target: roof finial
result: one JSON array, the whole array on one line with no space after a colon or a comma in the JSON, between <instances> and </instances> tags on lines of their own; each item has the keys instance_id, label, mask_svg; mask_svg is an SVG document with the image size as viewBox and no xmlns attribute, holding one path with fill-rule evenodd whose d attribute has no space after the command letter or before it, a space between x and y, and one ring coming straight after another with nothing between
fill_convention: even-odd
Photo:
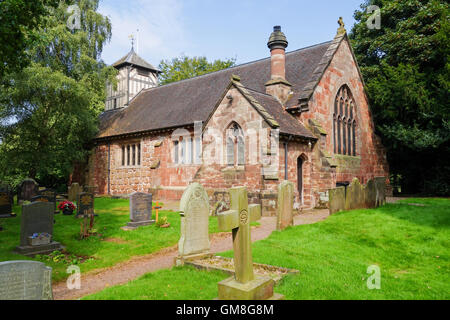
<instances>
[{"instance_id":1,"label":"roof finial","mask_svg":"<svg viewBox=\"0 0 450 320\"><path fill-rule=\"evenodd\" d=\"M337 31L337 35L342 35L346 34L345 24L342 17L341 18L340 16L338 21L339 27Z\"/></svg>"},{"instance_id":2,"label":"roof finial","mask_svg":"<svg viewBox=\"0 0 450 320\"><path fill-rule=\"evenodd\" d=\"M134 42L135 38L133 34L129 35L129 37L130 41L131 39L132 49L130 50L134 51Z\"/></svg>"}]
</instances>

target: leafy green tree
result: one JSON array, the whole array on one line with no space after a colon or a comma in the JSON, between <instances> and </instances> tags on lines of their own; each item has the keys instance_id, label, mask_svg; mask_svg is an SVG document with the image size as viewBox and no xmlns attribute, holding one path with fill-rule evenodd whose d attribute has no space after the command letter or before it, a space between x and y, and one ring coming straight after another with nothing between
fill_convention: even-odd
<instances>
[{"instance_id":1,"label":"leafy green tree","mask_svg":"<svg viewBox=\"0 0 450 320\"><path fill-rule=\"evenodd\" d=\"M104 106L106 80L114 81L116 70L105 65L99 58L104 44L111 36L110 20L97 12L98 0L81 0L76 2L81 10L80 29L69 29L67 25L68 16L67 8L70 3L62 1L57 8L48 7L49 14L45 24L33 31L40 41L27 49L32 60L31 64L21 71L8 74L7 85L0 89L0 163L0 180L15 182L27 176L31 177L48 186L64 183L72 171L73 163L85 161L88 151L88 147L97 130L97 118Z\"/></svg>"},{"instance_id":2,"label":"leafy green tree","mask_svg":"<svg viewBox=\"0 0 450 320\"><path fill-rule=\"evenodd\" d=\"M450 157L450 116L449 91L450 75L449 54L450 14L447 1L439 0L401 0L397 1L383 0L369 0L361 5L361 10L355 12L356 23L351 32L350 38L364 77L377 131L380 135L388 152L388 160L393 174L402 176L402 190L408 193L429 193L447 196L450 192L450 167L448 161ZM371 22L373 13L367 12L367 8L372 5L380 7L381 24L379 29L367 27L367 21Z\"/></svg>"},{"instance_id":3,"label":"leafy green tree","mask_svg":"<svg viewBox=\"0 0 450 320\"><path fill-rule=\"evenodd\" d=\"M231 67L235 65L235 59L228 59L224 61L220 60L216 60L209 63L206 57L196 57L190 58L186 56L172 59L171 61L167 60L161 61L159 68L162 72L159 78L162 85L190 78L197 76Z\"/></svg>"},{"instance_id":4,"label":"leafy green tree","mask_svg":"<svg viewBox=\"0 0 450 320\"><path fill-rule=\"evenodd\" d=\"M39 26L48 12L48 7L57 7L58 0L43 0L39 1L19 0L0 0L0 80L5 72L17 70L24 67L29 62L26 49L37 40L36 35L33 30Z\"/></svg>"}]
</instances>

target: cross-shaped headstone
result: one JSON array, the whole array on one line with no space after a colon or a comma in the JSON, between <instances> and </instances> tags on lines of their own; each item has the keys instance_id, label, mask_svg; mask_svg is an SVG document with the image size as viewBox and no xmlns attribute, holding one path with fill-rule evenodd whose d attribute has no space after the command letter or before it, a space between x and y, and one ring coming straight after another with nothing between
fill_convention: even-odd
<instances>
[{"instance_id":1,"label":"cross-shaped headstone","mask_svg":"<svg viewBox=\"0 0 450 320\"><path fill-rule=\"evenodd\" d=\"M245 187L230 188L231 210L223 212L218 214L218 223L220 231L227 231L232 230L235 271L235 280L244 284L255 279L253 269L253 265L251 247L251 238L250 223L261 219L261 205L248 205L248 198L247 191Z\"/></svg>"}]
</instances>

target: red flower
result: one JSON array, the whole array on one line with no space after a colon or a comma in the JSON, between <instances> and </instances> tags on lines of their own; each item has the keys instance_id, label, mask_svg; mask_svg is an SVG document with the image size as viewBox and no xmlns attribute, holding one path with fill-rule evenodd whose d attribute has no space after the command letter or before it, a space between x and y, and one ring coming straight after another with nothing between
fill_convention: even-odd
<instances>
[{"instance_id":1,"label":"red flower","mask_svg":"<svg viewBox=\"0 0 450 320\"><path fill-rule=\"evenodd\" d=\"M61 202L58 206L58 209L62 211L65 209L71 209L72 211L76 209L76 205L71 202L66 200L66 201Z\"/></svg>"}]
</instances>

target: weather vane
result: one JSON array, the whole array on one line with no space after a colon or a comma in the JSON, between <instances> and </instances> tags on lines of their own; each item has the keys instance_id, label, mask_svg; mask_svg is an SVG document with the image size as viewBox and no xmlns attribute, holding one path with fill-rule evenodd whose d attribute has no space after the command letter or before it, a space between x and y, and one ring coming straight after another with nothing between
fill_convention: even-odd
<instances>
[{"instance_id":1,"label":"weather vane","mask_svg":"<svg viewBox=\"0 0 450 320\"><path fill-rule=\"evenodd\" d=\"M129 35L129 37L130 41L131 39L132 49L133 51L134 49L134 42L135 38L133 34Z\"/></svg>"}]
</instances>

